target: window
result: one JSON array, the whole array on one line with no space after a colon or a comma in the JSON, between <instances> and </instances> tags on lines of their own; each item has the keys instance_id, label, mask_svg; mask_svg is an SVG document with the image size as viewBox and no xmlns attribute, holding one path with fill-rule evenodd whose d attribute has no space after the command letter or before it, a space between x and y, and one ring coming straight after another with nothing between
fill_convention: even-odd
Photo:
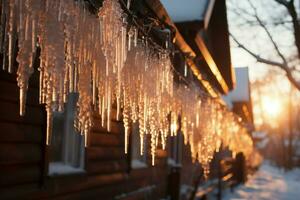
<instances>
[{"instance_id":1,"label":"window","mask_svg":"<svg viewBox=\"0 0 300 200\"><path fill-rule=\"evenodd\" d=\"M182 133L178 131L177 136L172 136L168 137L167 152L168 150L168 164L172 166L179 165L181 165L182 161L182 157L183 143L183 137L184 137Z\"/></svg>"},{"instance_id":2,"label":"window","mask_svg":"<svg viewBox=\"0 0 300 200\"><path fill-rule=\"evenodd\" d=\"M141 140L140 142L139 128L139 124L137 123L133 123L132 125L131 144L131 167L134 169L147 167L147 157L146 140L146 136L145 134L144 141L144 151L143 155L141 155L140 150L140 146Z\"/></svg>"},{"instance_id":3,"label":"window","mask_svg":"<svg viewBox=\"0 0 300 200\"><path fill-rule=\"evenodd\" d=\"M84 138L81 134L77 133L74 127L74 119L76 112L76 105L78 98L78 94L74 93L71 93L65 106L64 112L55 112L53 118L53 126L51 142L50 151L49 175L56 175L77 173L84 172Z\"/></svg>"}]
</instances>

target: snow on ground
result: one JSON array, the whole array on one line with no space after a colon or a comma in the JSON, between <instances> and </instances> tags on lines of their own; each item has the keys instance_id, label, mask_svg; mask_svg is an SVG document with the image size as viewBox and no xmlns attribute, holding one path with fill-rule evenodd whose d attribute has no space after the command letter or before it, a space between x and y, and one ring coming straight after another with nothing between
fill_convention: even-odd
<instances>
[{"instance_id":1,"label":"snow on ground","mask_svg":"<svg viewBox=\"0 0 300 200\"><path fill-rule=\"evenodd\" d=\"M235 188L233 194L228 191L223 200L240 200L244 199L249 200L300 200L300 169L296 169L289 172L285 172L271 165L266 161L260 168L258 172L257 172L251 177L249 179L245 185L242 185Z\"/></svg>"}]
</instances>

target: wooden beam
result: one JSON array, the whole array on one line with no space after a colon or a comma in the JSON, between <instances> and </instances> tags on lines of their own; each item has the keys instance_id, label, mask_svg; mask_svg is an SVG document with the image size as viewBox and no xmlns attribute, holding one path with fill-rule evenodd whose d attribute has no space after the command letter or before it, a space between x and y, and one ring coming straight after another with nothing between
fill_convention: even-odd
<instances>
[{"instance_id":1,"label":"wooden beam","mask_svg":"<svg viewBox=\"0 0 300 200\"><path fill-rule=\"evenodd\" d=\"M2 143L0 146L0 165L12 165L14 164L37 163L41 161L42 153L39 145L33 144L21 144L23 143L17 144L8 144ZM6 134L8 133L4 133L2 134Z\"/></svg>"},{"instance_id":2,"label":"wooden beam","mask_svg":"<svg viewBox=\"0 0 300 200\"><path fill-rule=\"evenodd\" d=\"M160 19L170 26L173 27L176 32L175 35L175 44L184 54L188 56L187 59L187 63L193 73L204 87L207 91L212 97L216 97L220 95L215 91L210 83L203 78L198 67L194 62L194 58L196 58L196 54L186 42L175 25L172 21L167 12L159 0L145 0L145 1L148 5L156 14Z\"/></svg>"},{"instance_id":3,"label":"wooden beam","mask_svg":"<svg viewBox=\"0 0 300 200\"><path fill-rule=\"evenodd\" d=\"M211 71L216 78L219 84L224 92L224 93L228 93L229 91L229 90L228 86L223 77L217 66L212 57L210 53L203 40L199 34L196 35L195 41L201 52L201 53L209 67Z\"/></svg>"},{"instance_id":4,"label":"wooden beam","mask_svg":"<svg viewBox=\"0 0 300 200\"><path fill-rule=\"evenodd\" d=\"M88 160L88 162L98 161L102 160L100 161L118 160L122 160L124 157L125 156L124 149L123 147L87 147L86 150L86 156Z\"/></svg>"},{"instance_id":5,"label":"wooden beam","mask_svg":"<svg viewBox=\"0 0 300 200\"><path fill-rule=\"evenodd\" d=\"M215 2L215 0L210 0L208 4L208 7L204 17L204 28L206 29L208 28L209 22L211 17Z\"/></svg>"}]
</instances>

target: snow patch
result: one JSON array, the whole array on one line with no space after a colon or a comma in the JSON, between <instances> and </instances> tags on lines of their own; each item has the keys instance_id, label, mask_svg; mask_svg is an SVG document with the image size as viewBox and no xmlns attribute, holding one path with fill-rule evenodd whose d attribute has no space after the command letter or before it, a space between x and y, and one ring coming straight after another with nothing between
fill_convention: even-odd
<instances>
[{"instance_id":1,"label":"snow patch","mask_svg":"<svg viewBox=\"0 0 300 200\"><path fill-rule=\"evenodd\" d=\"M49 174L50 176L61 175L69 174L80 173L84 173L85 171L83 169L74 167L60 162L54 162L49 164Z\"/></svg>"},{"instance_id":2,"label":"snow patch","mask_svg":"<svg viewBox=\"0 0 300 200\"><path fill-rule=\"evenodd\" d=\"M139 160L132 160L131 163L132 168L136 169L141 168L146 168L147 167L146 163L143 162Z\"/></svg>"},{"instance_id":3,"label":"snow patch","mask_svg":"<svg viewBox=\"0 0 300 200\"><path fill-rule=\"evenodd\" d=\"M251 177L247 183L236 188L233 194L227 191L224 200L249 199L254 200L298 200L300 196L300 169L296 169L289 172L285 172L273 166L266 162L265 162L260 169L255 175Z\"/></svg>"}]
</instances>

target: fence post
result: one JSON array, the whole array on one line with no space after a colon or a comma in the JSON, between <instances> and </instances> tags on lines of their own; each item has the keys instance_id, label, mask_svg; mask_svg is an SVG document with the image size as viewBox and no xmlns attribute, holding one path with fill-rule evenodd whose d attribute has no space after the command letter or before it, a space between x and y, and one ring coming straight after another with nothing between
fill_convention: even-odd
<instances>
[{"instance_id":1,"label":"fence post","mask_svg":"<svg viewBox=\"0 0 300 200\"><path fill-rule=\"evenodd\" d=\"M218 187L217 200L221 200L222 198L222 176L223 176L221 163L221 159L219 159L218 162Z\"/></svg>"},{"instance_id":2,"label":"fence post","mask_svg":"<svg viewBox=\"0 0 300 200\"><path fill-rule=\"evenodd\" d=\"M180 198L180 167L172 167L171 169L171 173L169 174L168 181L168 192L172 200L179 200Z\"/></svg>"},{"instance_id":3,"label":"fence post","mask_svg":"<svg viewBox=\"0 0 300 200\"><path fill-rule=\"evenodd\" d=\"M246 181L246 174L247 176L246 169L246 162L244 154L240 152L240 153L237 154L236 157L234 165L234 175L237 182L238 183L245 183Z\"/></svg>"}]
</instances>

